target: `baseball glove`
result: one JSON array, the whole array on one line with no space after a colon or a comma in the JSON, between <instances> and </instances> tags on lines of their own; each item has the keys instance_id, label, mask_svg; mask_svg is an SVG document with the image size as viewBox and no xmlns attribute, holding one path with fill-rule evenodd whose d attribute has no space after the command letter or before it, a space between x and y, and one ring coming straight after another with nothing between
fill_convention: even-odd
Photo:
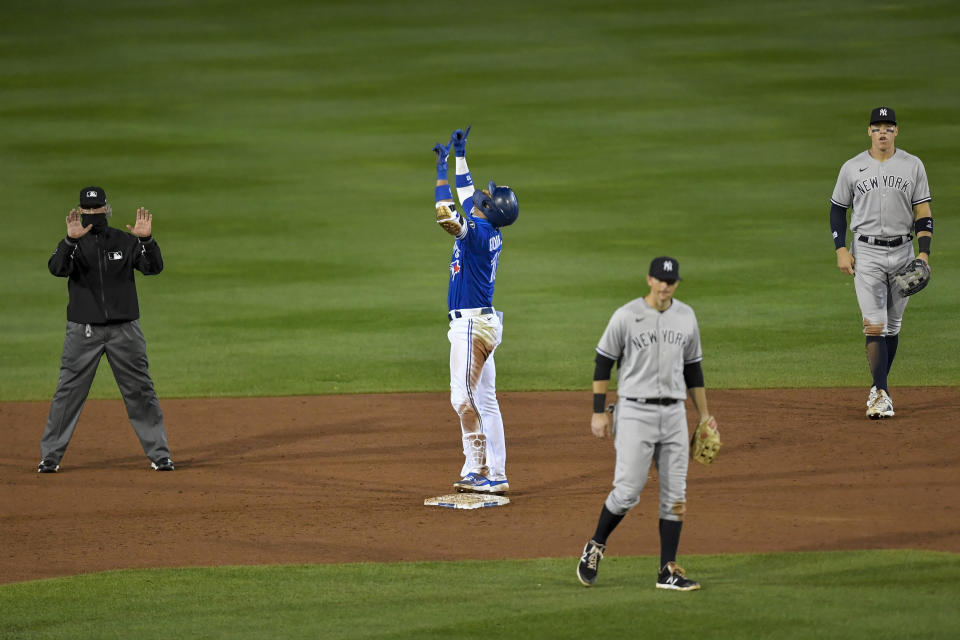
<instances>
[{"instance_id":1,"label":"baseball glove","mask_svg":"<svg viewBox=\"0 0 960 640\"><path fill-rule=\"evenodd\" d=\"M719 451L722 445L719 434L716 420L711 416L699 424L692 436L690 449L692 458L705 465L711 464Z\"/></svg>"},{"instance_id":2,"label":"baseball glove","mask_svg":"<svg viewBox=\"0 0 960 640\"><path fill-rule=\"evenodd\" d=\"M928 285L930 278L930 269L926 262L920 258L916 258L905 265L895 273L893 274L892 279L903 296L910 296L920 291Z\"/></svg>"}]
</instances>

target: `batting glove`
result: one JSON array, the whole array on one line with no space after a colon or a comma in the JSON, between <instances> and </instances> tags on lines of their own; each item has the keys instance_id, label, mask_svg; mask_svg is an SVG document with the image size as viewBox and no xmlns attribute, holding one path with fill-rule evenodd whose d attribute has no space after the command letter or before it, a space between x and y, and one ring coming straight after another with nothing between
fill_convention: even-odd
<instances>
[{"instance_id":1,"label":"batting glove","mask_svg":"<svg viewBox=\"0 0 960 640\"><path fill-rule=\"evenodd\" d=\"M452 133L450 144L452 144L454 148L456 157L465 157L465 149L467 138L469 134L471 126L469 124L465 132L459 128Z\"/></svg>"},{"instance_id":2,"label":"batting glove","mask_svg":"<svg viewBox=\"0 0 960 640\"><path fill-rule=\"evenodd\" d=\"M449 168L448 163L450 144L446 145L446 146L441 143L436 143L433 150L437 157L437 178L440 180L446 180Z\"/></svg>"}]
</instances>

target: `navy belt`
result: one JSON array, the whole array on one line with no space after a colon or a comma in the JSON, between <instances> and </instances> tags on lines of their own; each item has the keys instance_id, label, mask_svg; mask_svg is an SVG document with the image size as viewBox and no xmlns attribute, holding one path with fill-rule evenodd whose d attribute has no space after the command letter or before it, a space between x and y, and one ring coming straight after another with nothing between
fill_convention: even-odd
<instances>
[{"instance_id":1,"label":"navy belt","mask_svg":"<svg viewBox=\"0 0 960 640\"><path fill-rule=\"evenodd\" d=\"M492 307L481 307L483 308L462 309L449 311L448 316L448 320L452 321L452 320L460 318L471 317L482 315L486 315L495 313L495 309Z\"/></svg>"},{"instance_id":2,"label":"navy belt","mask_svg":"<svg viewBox=\"0 0 960 640\"><path fill-rule=\"evenodd\" d=\"M645 398L647 399L639 398L629 398L624 398L629 401L648 404L661 405L671 405L680 401L674 398Z\"/></svg>"},{"instance_id":3,"label":"navy belt","mask_svg":"<svg viewBox=\"0 0 960 640\"><path fill-rule=\"evenodd\" d=\"M858 237L858 241L877 246L892 247L900 246L912 238L909 234L906 238L902 237L890 240L883 240L878 238L861 235Z\"/></svg>"}]
</instances>

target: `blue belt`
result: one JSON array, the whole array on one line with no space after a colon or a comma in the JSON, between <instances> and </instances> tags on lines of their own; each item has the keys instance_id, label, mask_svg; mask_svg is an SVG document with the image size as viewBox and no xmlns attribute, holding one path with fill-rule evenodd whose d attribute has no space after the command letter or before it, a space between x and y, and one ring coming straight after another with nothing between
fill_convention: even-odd
<instances>
[{"instance_id":1,"label":"blue belt","mask_svg":"<svg viewBox=\"0 0 960 640\"><path fill-rule=\"evenodd\" d=\"M491 314L495 313L495 309L492 307L483 307L481 308L451 310L448 314L448 320L452 321L452 320L460 318Z\"/></svg>"}]
</instances>

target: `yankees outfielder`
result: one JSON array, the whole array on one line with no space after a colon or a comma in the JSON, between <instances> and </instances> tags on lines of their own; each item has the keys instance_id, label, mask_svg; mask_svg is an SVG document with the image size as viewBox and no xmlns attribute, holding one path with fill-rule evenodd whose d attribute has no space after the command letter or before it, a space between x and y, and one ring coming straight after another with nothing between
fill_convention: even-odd
<instances>
[{"instance_id":1,"label":"yankees outfielder","mask_svg":"<svg viewBox=\"0 0 960 640\"><path fill-rule=\"evenodd\" d=\"M891 276L914 258L911 230L916 232L920 259L928 264L933 226L930 204L931 196L924 165L919 158L895 147L898 126L894 110L888 107L878 107L872 111L868 128L872 148L850 159L842 166L831 199L830 222L836 249L838 269L853 276L866 339L866 354L873 381L868 397L866 415L873 420L894 417L894 410L888 391L888 375L897 350L902 317L909 298L891 285ZM853 238L849 251L846 247L846 214L851 206L853 210L850 223Z\"/></svg>"},{"instance_id":2,"label":"yankees outfielder","mask_svg":"<svg viewBox=\"0 0 960 640\"><path fill-rule=\"evenodd\" d=\"M493 354L501 340L503 315L492 306L497 269L502 248L501 228L514 223L519 213L517 197L510 188L490 182L488 190L475 190L465 155L465 147L470 127L454 131L448 144L436 144L437 176L435 191L436 222L455 239L449 270L448 303L451 403L460 419L464 460L459 480L453 484L458 491L502 494L509 490L505 467L506 456L503 423L496 395L496 371ZM448 180L448 157L451 144L455 150L457 195L466 216L460 216L457 212Z\"/></svg>"},{"instance_id":3,"label":"yankees outfielder","mask_svg":"<svg viewBox=\"0 0 960 640\"><path fill-rule=\"evenodd\" d=\"M606 498L593 538L586 544L578 566L578 579L586 586L594 585L608 537L630 509L636 505L647 478L651 461L656 464L660 484L659 521L661 552L656 588L686 591L700 589L700 584L687 578L675 561L686 505L686 480L690 447L684 399L689 391L702 422L716 425L708 410L701 366L702 355L698 324L693 308L673 298L680 276L677 260L669 257L658 257L652 261L647 278L650 291L645 297L633 300L615 311L597 347L593 387L594 403L591 430L596 437L603 437L613 432L616 455L614 487ZM618 363L618 396L613 427L610 416L604 409L608 383L614 362Z\"/></svg>"}]
</instances>

